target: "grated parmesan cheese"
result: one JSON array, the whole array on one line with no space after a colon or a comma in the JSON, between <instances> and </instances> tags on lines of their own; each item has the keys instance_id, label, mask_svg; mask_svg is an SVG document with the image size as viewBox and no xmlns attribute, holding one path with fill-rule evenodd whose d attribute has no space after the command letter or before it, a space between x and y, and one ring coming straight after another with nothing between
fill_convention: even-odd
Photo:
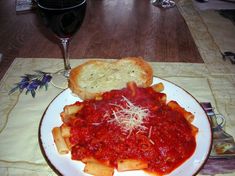
<instances>
[{"instance_id":1,"label":"grated parmesan cheese","mask_svg":"<svg viewBox=\"0 0 235 176\"><path fill-rule=\"evenodd\" d=\"M113 119L109 120L109 122L114 123L121 127L122 130L130 134L133 130L144 131L148 128L147 127L143 125L144 121L144 119L148 117L149 113L149 109L143 107L137 106L134 105L130 100L123 96L123 101L126 102L126 106L116 105L118 104L110 104L112 105L116 107L117 107L118 110L112 111Z\"/></svg>"}]
</instances>

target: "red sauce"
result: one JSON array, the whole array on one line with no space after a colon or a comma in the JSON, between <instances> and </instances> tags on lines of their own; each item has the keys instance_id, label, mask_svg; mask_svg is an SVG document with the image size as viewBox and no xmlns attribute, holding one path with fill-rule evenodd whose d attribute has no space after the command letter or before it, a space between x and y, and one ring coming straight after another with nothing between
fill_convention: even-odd
<instances>
[{"instance_id":1,"label":"red sauce","mask_svg":"<svg viewBox=\"0 0 235 176\"><path fill-rule=\"evenodd\" d=\"M107 162L112 166L117 167L117 159L135 159L142 160L148 163L147 171L161 174L165 174L169 173L176 168L191 156L195 150L196 144L195 137L192 132L190 123L180 113L175 111L168 107L163 99L166 94L154 92L151 88L136 88L134 97L130 88L125 88L121 90L114 90L103 94L103 100L89 100L82 102L76 102L77 105L82 104L85 106L76 114L76 118L68 122L71 127L71 134L70 141L73 146L71 151L73 160L80 160L90 156L95 158L102 162ZM127 106L127 102L123 101L123 96L129 100L136 106L148 109L148 116L144 118L142 125L146 128L144 130L134 129L130 132L124 131L119 125L111 122L114 117L113 112L121 109L113 104L119 105L123 107Z\"/></svg>"}]
</instances>

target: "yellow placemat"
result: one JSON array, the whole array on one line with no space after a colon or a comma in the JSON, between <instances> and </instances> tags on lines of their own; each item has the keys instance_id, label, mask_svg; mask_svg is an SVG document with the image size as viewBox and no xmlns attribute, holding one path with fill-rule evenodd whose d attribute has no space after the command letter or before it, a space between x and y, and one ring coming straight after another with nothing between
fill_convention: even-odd
<instances>
[{"instance_id":1,"label":"yellow placemat","mask_svg":"<svg viewBox=\"0 0 235 176\"><path fill-rule=\"evenodd\" d=\"M47 164L40 150L38 142L38 129L40 120L47 106L61 90L57 89L50 85L47 91L42 90L38 91L35 98L33 98L29 95L16 93L9 96L8 91L12 88L13 84L19 81L20 77L26 73L33 73L34 70L51 71L55 71L63 67L63 61L60 59L46 59L16 58L13 63L3 78L0 82L0 120L1 124L0 129L0 175L56 175ZM227 123L226 126L226 131L231 134L235 134L235 80L233 75L211 75L207 68L206 64L168 63L150 63L153 67L155 75L173 82L185 89L198 99L198 101L210 101L217 111L226 116ZM72 66L78 65L86 60L72 60Z\"/></svg>"}]
</instances>

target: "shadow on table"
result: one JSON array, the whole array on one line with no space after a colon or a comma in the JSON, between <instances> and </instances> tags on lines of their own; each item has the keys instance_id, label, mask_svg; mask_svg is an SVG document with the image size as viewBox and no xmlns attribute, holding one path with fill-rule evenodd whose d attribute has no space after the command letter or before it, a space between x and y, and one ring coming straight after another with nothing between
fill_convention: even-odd
<instances>
[{"instance_id":1,"label":"shadow on table","mask_svg":"<svg viewBox=\"0 0 235 176\"><path fill-rule=\"evenodd\" d=\"M231 10L218 10L218 13L224 17L228 19L235 25L235 9Z\"/></svg>"},{"instance_id":2,"label":"shadow on table","mask_svg":"<svg viewBox=\"0 0 235 176\"><path fill-rule=\"evenodd\" d=\"M231 173L235 172L235 158L222 159L214 159L210 158L206 163L203 168L200 172L199 174L204 175L210 175L212 176L216 174L220 174Z\"/></svg>"}]
</instances>

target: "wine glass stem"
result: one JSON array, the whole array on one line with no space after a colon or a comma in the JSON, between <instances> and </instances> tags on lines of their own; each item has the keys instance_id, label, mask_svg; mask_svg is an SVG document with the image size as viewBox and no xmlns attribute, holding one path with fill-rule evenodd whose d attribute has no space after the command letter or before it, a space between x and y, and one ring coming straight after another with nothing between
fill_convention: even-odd
<instances>
[{"instance_id":1,"label":"wine glass stem","mask_svg":"<svg viewBox=\"0 0 235 176\"><path fill-rule=\"evenodd\" d=\"M61 42L63 49L64 66L65 70L64 75L65 77L69 77L69 73L71 69L70 63L69 60L68 48L69 46L69 39L67 38L63 38L59 40L61 40Z\"/></svg>"}]
</instances>

